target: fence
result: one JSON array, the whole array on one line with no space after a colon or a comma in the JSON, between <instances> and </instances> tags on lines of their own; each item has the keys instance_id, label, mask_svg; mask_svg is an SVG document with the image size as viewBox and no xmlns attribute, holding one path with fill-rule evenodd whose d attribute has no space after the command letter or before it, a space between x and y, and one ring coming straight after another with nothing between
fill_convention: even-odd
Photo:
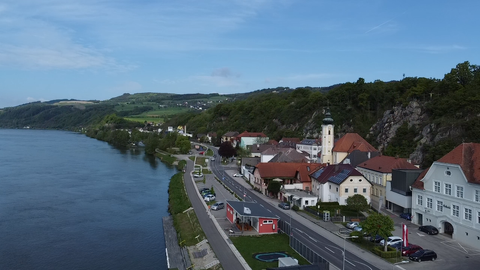
<instances>
[{"instance_id":1,"label":"fence","mask_svg":"<svg viewBox=\"0 0 480 270\"><path fill-rule=\"evenodd\" d=\"M313 265L313 264L322 266L318 269L329 269L329 262L305 245L299 240L294 237L291 231L291 227L289 223L283 220L279 220L278 227L282 232L289 235L290 237L289 245L298 253Z\"/></svg>"},{"instance_id":2,"label":"fence","mask_svg":"<svg viewBox=\"0 0 480 270\"><path fill-rule=\"evenodd\" d=\"M322 220L323 218L323 213L322 211L318 212L308 207L304 207L303 210L310 213L311 214L317 216ZM367 218L363 216L363 215L358 217L356 216L345 216L345 221L349 221L352 219L363 221ZM333 222L343 222L343 216L337 216L331 215L329 219Z\"/></svg>"}]
</instances>

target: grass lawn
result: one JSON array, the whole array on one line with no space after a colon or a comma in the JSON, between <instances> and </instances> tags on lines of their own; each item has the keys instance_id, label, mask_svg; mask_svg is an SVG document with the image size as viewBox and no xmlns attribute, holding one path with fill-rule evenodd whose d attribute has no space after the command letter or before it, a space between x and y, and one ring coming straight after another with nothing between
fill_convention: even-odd
<instances>
[{"instance_id":1,"label":"grass lawn","mask_svg":"<svg viewBox=\"0 0 480 270\"><path fill-rule=\"evenodd\" d=\"M177 231L179 238L179 242L181 246L192 246L196 244L200 241L207 238L206 237L199 223L196 215L194 211L191 210L184 213L177 214L173 216L174 220L174 225Z\"/></svg>"},{"instance_id":2,"label":"grass lawn","mask_svg":"<svg viewBox=\"0 0 480 270\"><path fill-rule=\"evenodd\" d=\"M248 236L232 237L231 240L235 246L249 265L253 270L260 269L264 269L269 268L278 267L278 261L268 263L260 261L254 258L253 255L257 253L266 252L284 252L290 255L299 261L299 264L303 265L307 265L310 263L302 257L289 246L289 239L288 235L284 234L271 234L273 235L253 236Z\"/></svg>"}]
</instances>

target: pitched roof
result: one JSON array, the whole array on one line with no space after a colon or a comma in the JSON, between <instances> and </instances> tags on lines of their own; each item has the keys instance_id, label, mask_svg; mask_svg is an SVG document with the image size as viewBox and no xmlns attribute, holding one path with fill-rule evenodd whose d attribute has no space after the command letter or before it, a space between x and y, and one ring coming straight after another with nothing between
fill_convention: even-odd
<instances>
[{"instance_id":1,"label":"pitched roof","mask_svg":"<svg viewBox=\"0 0 480 270\"><path fill-rule=\"evenodd\" d=\"M322 164L316 163L285 163L269 162L267 163L261 163L257 164L256 169L259 173L262 178L295 178L298 174L298 179L303 182L307 182L311 181L309 174L314 171L326 165Z\"/></svg>"},{"instance_id":2,"label":"pitched roof","mask_svg":"<svg viewBox=\"0 0 480 270\"><path fill-rule=\"evenodd\" d=\"M441 158L435 162L451 164L456 164L460 166L468 182L474 184L480 184L480 143L463 143L454 149ZM412 186L413 187L419 189L424 189L424 184L422 180L425 176L431 167L421 173Z\"/></svg>"},{"instance_id":3,"label":"pitched roof","mask_svg":"<svg viewBox=\"0 0 480 270\"><path fill-rule=\"evenodd\" d=\"M239 139L243 137L267 137L264 133L260 132L251 132L246 131L242 132L243 133L237 135L236 137Z\"/></svg>"},{"instance_id":4,"label":"pitched roof","mask_svg":"<svg viewBox=\"0 0 480 270\"><path fill-rule=\"evenodd\" d=\"M311 177L315 179L322 184L327 182L331 182L339 185L349 177L352 176L364 176L349 164L337 164L335 165L329 165L310 174Z\"/></svg>"},{"instance_id":5,"label":"pitched roof","mask_svg":"<svg viewBox=\"0 0 480 270\"><path fill-rule=\"evenodd\" d=\"M359 167L378 172L385 173L392 173L392 169L418 169L417 167L410 163L404 158L399 158L388 156L376 156L357 165Z\"/></svg>"},{"instance_id":6,"label":"pitched roof","mask_svg":"<svg viewBox=\"0 0 480 270\"><path fill-rule=\"evenodd\" d=\"M353 167L357 167L359 163L360 164L376 156L380 155L380 152L363 152L358 150L354 150L346 156L344 160L340 163L347 164L351 164Z\"/></svg>"},{"instance_id":7,"label":"pitched roof","mask_svg":"<svg viewBox=\"0 0 480 270\"><path fill-rule=\"evenodd\" d=\"M311 145L315 144L317 145L321 145L321 140L320 138L318 139L305 139L303 140L299 143L296 144Z\"/></svg>"},{"instance_id":8,"label":"pitched roof","mask_svg":"<svg viewBox=\"0 0 480 270\"><path fill-rule=\"evenodd\" d=\"M236 137L239 133L235 131L231 131L226 133L222 136L225 137Z\"/></svg>"},{"instance_id":9,"label":"pitched roof","mask_svg":"<svg viewBox=\"0 0 480 270\"><path fill-rule=\"evenodd\" d=\"M307 155L304 153L299 152L295 149L291 148L285 148L287 149L282 149L274 156L270 162L287 162L306 163L308 160Z\"/></svg>"},{"instance_id":10,"label":"pitched roof","mask_svg":"<svg viewBox=\"0 0 480 270\"><path fill-rule=\"evenodd\" d=\"M265 144L254 144L250 146L249 145L250 152L253 153L262 153L268 149L273 149L277 148L273 145Z\"/></svg>"},{"instance_id":11,"label":"pitched roof","mask_svg":"<svg viewBox=\"0 0 480 270\"><path fill-rule=\"evenodd\" d=\"M334 152L345 152L350 153L355 150L358 150L364 152L378 152L378 150L376 149L371 145L357 133L348 133L335 142L335 145L333 149Z\"/></svg>"},{"instance_id":12,"label":"pitched roof","mask_svg":"<svg viewBox=\"0 0 480 270\"><path fill-rule=\"evenodd\" d=\"M438 160L438 162L453 164L458 164L462 169L469 183L480 184L480 143L463 143Z\"/></svg>"},{"instance_id":13,"label":"pitched roof","mask_svg":"<svg viewBox=\"0 0 480 270\"><path fill-rule=\"evenodd\" d=\"M279 219L278 217L268 210L257 203L238 201L234 201L226 200L227 204L231 205L233 209L241 215L244 216L263 217L275 219ZM246 208L250 209L250 213L245 213L245 208Z\"/></svg>"}]
</instances>

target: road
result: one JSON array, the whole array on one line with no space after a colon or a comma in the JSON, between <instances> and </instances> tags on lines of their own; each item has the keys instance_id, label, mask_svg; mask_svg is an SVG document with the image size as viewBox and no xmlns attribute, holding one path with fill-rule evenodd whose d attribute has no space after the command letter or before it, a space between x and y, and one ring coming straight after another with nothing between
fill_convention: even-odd
<instances>
[{"instance_id":1,"label":"road","mask_svg":"<svg viewBox=\"0 0 480 270\"><path fill-rule=\"evenodd\" d=\"M245 200L259 203L264 207L276 215L282 220L287 221L291 220L294 236L299 239L308 247L335 266L340 269L345 269L349 270L360 269L371 270L382 269L375 266L369 262L348 251L345 252L346 262L344 268L343 267L343 240L341 245L330 240L318 233L319 228L314 229L310 226L308 226L291 218L286 212L264 201L263 195L246 188L231 177L224 170L236 168L236 164L234 167L226 167L220 163L220 158L218 158L209 165L213 173L238 195L241 197L245 196ZM211 148L217 156L216 149Z\"/></svg>"}]
</instances>

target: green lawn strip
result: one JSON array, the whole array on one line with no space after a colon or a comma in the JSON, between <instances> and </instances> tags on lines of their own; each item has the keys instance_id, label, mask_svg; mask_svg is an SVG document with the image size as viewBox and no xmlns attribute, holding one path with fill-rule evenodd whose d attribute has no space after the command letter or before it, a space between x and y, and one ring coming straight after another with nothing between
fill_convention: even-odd
<instances>
[{"instance_id":1,"label":"green lawn strip","mask_svg":"<svg viewBox=\"0 0 480 270\"><path fill-rule=\"evenodd\" d=\"M177 159L173 156L169 154L157 153L154 155L159 158L161 161L166 163L172 166Z\"/></svg>"},{"instance_id":2,"label":"green lawn strip","mask_svg":"<svg viewBox=\"0 0 480 270\"><path fill-rule=\"evenodd\" d=\"M178 240L181 246L192 246L204 239L207 239L203 231L195 213L193 209L183 213L177 214L173 216L174 222L174 226L177 231L178 235Z\"/></svg>"},{"instance_id":3,"label":"green lawn strip","mask_svg":"<svg viewBox=\"0 0 480 270\"><path fill-rule=\"evenodd\" d=\"M233 243L245 260L253 270L278 267L278 261L268 263L257 260L253 257L255 253L272 252L284 252L298 260L300 265L306 265L311 264L306 259L301 256L289 246L289 237L285 234L270 234L272 235L254 236L243 236L230 238Z\"/></svg>"}]
</instances>

